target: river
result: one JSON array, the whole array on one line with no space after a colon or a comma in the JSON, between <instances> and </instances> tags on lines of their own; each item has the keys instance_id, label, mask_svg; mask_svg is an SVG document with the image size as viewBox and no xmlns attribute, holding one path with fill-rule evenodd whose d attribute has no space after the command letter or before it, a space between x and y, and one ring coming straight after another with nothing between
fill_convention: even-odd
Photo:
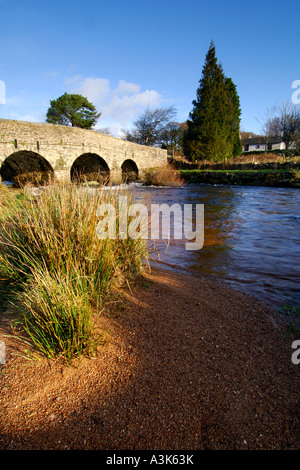
<instances>
[{"instance_id":1,"label":"river","mask_svg":"<svg viewBox=\"0 0 300 470\"><path fill-rule=\"evenodd\" d=\"M216 278L238 290L254 296L277 311L283 303L300 307L300 189L214 185L186 185L180 188L162 187L145 187L137 186L135 190L137 199L150 196L150 203L183 204L204 204L204 245L202 249L188 252L185 248L186 240L171 240L168 246L162 241L156 242L160 260L167 269L182 270L198 275Z\"/></svg>"}]
</instances>

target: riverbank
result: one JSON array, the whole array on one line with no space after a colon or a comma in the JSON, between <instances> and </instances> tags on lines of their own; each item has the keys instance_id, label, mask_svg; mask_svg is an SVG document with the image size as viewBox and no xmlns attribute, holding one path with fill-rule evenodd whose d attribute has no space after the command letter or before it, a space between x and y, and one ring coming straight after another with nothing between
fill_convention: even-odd
<instances>
[{"instance_id":1,"label":"riverbank","mask_svg":"<svg viewBox=\"0 0 300 470\"><path fill-rule=\"evenodd\" d=\"M13 318L11 310L0 316L1 339L5 338L7 349L7 363L0 366L1 394L0 420L1 430L0 449L107 449L111 450L158 449L299 449L299 403L298 396L299 368L291 363L291 339L283 338L281 328L272 312L254 299L211 280L169 272L156 268L126 294L121 304L112 304L101 320L102 328L108 331L107 344L98 348L98 355L92 359L84 359L76 368L45 360L27 361L17 341L3 335L9 333L9 320Z\"/></svg>"},{"instance_id":2,"label":"riverbank","mask_svg":"<svg viewBox=\"0 0 300 470\"><path fill-rule=\"evenodd\" d=\"M180 175L186 182L193 183L218 184L257 186L279 187L300 188L299 170L252 170L203 170L196 169L192 170L177 170Z\"/></svg>"}]
</instances>

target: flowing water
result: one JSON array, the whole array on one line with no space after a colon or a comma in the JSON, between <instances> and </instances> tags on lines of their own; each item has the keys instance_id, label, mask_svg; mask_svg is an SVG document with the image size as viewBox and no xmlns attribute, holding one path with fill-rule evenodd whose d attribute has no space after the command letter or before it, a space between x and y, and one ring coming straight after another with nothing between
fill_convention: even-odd
<instances>
[{"instance_id":1,"label":"flowing water","mask_svg":"<svg viewBox=\"0 0 300 470\"><path fill-rule=\"evenodd\" d=\"M252 295L263 301L272 308L277 309L285 303L300 307L300 189L215 185L186 185L180 188L156 187L136 187L136 195L138 199L149 194L151 203L181 204L204 204L204 247L200 250L188 252L185 248L186 240L171 240L167 248L164 242L157 243L161 260L168 269L184 269L195 274L215 277L236 289Z\"/></svg>"},{"instance_id":2,"label":"flowing water","mask_svg":"<svg viewBox=\"0 0 300 470\"><path fill-rule=\"evenodd\" d=\"M171 239L168 245L161 241L156 242L160 260L167 269L182 270L201 276L214 277L235 288L258 298L275 310L286 303L300 308L300 189L219 185L185 185L181 188L163 187L148 187L138 184L132 184L137 200L144 201L145 197L149 199L149 204L181 204L204 204L204 245L202 249L193 251L186 250L186 239Z\"/></svg>"}]
</instances>

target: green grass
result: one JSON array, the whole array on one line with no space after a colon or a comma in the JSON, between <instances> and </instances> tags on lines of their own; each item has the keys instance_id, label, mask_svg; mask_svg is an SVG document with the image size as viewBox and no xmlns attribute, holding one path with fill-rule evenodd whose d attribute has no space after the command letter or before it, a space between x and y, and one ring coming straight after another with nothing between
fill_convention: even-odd
<instances>
[{"instance_id":1,"label":"green grass","mask_svg":"<svg viewBox=\"0 0 300 470\"><path fill-rule=\"evenodd\" d=\"M99 205L104 202L113 204L118 209L118 191L92 191L88 187L56 184L46 188L38 198L31 197L29 191L25 189L18 194L1 187L0 196L6 202L0 215L0 278L15 294L22 318L22 331L29 338L33 346L48 357L61 357L68 362L83 355L91 356L101 341L101 336L97 330L97 315L102 311L106 301L116 289L139 276L148 253L146 240L134 240L129 237L125 240L113 239L99 239L96 230L99 219L97 212ZM133 197L132 193L126 193L129 205Z\"/></svg>"},{"instance_id":2,"label":"green grass","mask_svg":"<svg viewBox=\"0 0 300 470\"><path fill-rule=\"evenodd\" d=\"M300 307L296 307L290 304L285 304L281 306L280 310L283 314L297 318L300 318Z\"/></svg>"},{"instance_id":3,"label":"green grass","mask_svg":"<svg viewBox=\"0 0 300 470\"><path fill-rule=\"evenodd\" d=\"M50 358L61 355L68 362L72 362L73 357L80 357L84 354L88 356L95 354L98 345L101 341L101 333L96 334L96 320L93 322L93 311L89 297L83 293L78 283L74 283L64 276L60 277L57 273L53 275L44 271L35 271L28 291L22 293L21 300L26 310L23 315L24 329L37 349Z\"/></svg>"},{"instance_id":4,"label":"green grass","mask_svg":"<svg viewBox=\"0 0 300 470\"><path fill-rule=\"evenodd\" d=\"M298 336L300 331L299 326L300 312L300 308L290 304L285 304L280 307L280 313L290 318L290 320L289 324L287 328L287 332L288 336L292 337L296 337Z\"/></svg>"},{"instance_id":5,"label":"green grass","mask_svg":"<svg viewBox=\"0 0 300 470\"><path fill-rule=\"evenodd\" d=\"M297 187L297 182L295 179L291 170L285 170L281 169L277 170L273 169L253 170L219 170L207 169L203 170L197 169L192 170L179 170L182 177L185 181L198 183L219 184L259 185L265 186L290 187Z\"/></svg>"}]
</instances>

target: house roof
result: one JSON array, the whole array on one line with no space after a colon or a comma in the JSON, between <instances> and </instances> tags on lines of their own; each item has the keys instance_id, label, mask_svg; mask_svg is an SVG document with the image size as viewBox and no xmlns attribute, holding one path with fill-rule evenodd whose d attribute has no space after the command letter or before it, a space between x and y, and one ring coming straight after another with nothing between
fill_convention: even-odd
<instances>
[{"instance_id":1,"label":"house roof","mask_svg":"<svg viewBox=\"0 0 300 470\"><path fill-rule=\"evenodd\" d=\"M282 142L282 138L281 137L271 136L267 138L264 136L256 136L254 137L249 137L241 139L243 145L250 145L267 144L265 143L272 144L278 144Z\"/></svg>"}]
</instances>

